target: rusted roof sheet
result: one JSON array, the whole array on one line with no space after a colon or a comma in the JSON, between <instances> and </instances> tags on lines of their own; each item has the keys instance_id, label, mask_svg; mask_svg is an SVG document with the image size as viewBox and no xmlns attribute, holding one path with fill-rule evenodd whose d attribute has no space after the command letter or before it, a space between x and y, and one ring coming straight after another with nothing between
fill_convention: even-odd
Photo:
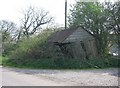
<instances>
[{"instance_id":1,"label":"rusted roof sheet","mask_svg":"<svg viewBox=\"0 0 120 88\"><path fill-rule=\"evenodd\" d=\"M70 35L78 28L70 28L68 29L67 29L53 33L51 37L49 37L48 42L61 43Z\"/></svg>"}]
</instances>

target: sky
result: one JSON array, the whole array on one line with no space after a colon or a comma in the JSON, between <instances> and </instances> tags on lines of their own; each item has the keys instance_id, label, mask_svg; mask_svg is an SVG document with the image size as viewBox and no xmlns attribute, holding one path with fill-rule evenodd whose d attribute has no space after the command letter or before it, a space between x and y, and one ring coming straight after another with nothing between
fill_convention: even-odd
<instances>
[{"instance_id":1,"label":"sky","mask_svg":"<svg viewBox=\"0 0 120 88\"><path fill-rule=\"evenodd\" d=\"M51 16L54 17L55 23L56 23L60 25L64 25L64 8L65 10L64 6L65 0L0 0L0 20L9 20L14 22L18 24L19 24L20 20L21 17L22 19L23 10L27 9L30 5L31 6L44 9L46 11L48 11ZM68 0L68 10L70 5L71 4L75 3L75 0Z\"/></svg>"},{"instance_id":2,"label":"sky","mask_svg":"<svg viewBox=\"0 0 120 88\"><path fill-rule=\"evenodd\" d=\"M64 24L64 15L65 11L64 13L65 7L64 9L65 1L66 0L0 0L0 20L9 20L14 22L18 24L19 24L20 20L21 17L22 19L23 11L24 10L25 10L30 6L31 6L44 9L46 11L48 11L51 16L54 17L55 23L63 26ZM67 6L68 12L70 8L70 4L74 4L75 2L75 0L67 0L68 4L68 8ZM101 0L99 1L103 1L105 0Z\"/></svg>"}]
</instances>

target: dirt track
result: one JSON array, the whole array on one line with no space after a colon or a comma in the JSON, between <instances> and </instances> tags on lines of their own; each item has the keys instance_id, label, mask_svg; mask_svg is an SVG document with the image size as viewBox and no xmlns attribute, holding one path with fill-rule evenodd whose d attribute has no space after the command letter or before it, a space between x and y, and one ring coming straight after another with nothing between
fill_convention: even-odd
<instances>
[{"instance_id":1,"label":"dirt track","mask_svg":"<svg viewBox=\"0 0 120 88\"><path fill-rule=\"evenodd\" d=\"M8 86L12 85L23 86L28 86L26 85L32 86L32 85L37 86L118 86L118 69L116 68L103 69L91 70L39 70L27 69L23 69L7 68L3 68L3 72L2 70L3 76L3 85L10 85ZM12 79L10 79L10 77L12 74ZM16 84L12 82L16 81ZM9 82L8 80L9 77ZM33 80L32 82L30 81ZM31 85L29 85L30 83Z\"/></svg>"}]
</instances>

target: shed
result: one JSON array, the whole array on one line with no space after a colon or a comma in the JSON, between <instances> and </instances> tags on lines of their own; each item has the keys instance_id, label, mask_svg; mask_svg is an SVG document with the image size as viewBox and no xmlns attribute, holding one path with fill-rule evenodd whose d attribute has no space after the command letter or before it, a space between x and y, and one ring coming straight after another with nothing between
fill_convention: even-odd
<instances>
[{"instance_id":1,"label":"shed","mask_svg":"<svg viewBox=\"0 0 120 88\"><path fill-rule=\"evenodd\" d=\"M77 28L71 28L60 31L54 33L49 37L48 41L49 45L50 43L56 46L60 46L59 47L62 53L66 55L67 56L74 58L84 58L88 59L89 58L96 57L97 55L97 50L94 37L88 32L80 27L75 27Z\"/></svg>"}]
</instances>

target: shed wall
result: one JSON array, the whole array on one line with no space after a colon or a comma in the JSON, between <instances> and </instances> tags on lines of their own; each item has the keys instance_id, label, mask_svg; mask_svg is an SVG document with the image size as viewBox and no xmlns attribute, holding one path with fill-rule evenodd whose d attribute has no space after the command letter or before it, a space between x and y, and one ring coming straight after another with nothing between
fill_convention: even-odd
<instances>
[{"instance_id":1,"label":"shed wall","mask_svg":"<svg viewBox=\"0 0 120 88\"><path fill-rule=\"evenodd\" d=\"M86 31L82 29L79 28L74 32L67 38L63 41L63 43L70 42L81 41L85 39L90 40L94 39L95 38Z\"/></svg>"},{"instance_id":2,"label":"shed wall","mask_svg":"<svg viewBox=\"0 0 120 88\"><path fill-rule=\"evenodd\" d=\"M97 55L97 51L95 41L93 36L91 35L86 31L82 29L79 29L79 28L74 32L67 38L63 41L63 43L67 43L68 42L72 43L71 46L71 48L74 58L86 58L86 54L89 58L96 57ZM81 45L81 41L82 41L85 47L86 51L85 51Z\"/></svg>"}]
</instances>

